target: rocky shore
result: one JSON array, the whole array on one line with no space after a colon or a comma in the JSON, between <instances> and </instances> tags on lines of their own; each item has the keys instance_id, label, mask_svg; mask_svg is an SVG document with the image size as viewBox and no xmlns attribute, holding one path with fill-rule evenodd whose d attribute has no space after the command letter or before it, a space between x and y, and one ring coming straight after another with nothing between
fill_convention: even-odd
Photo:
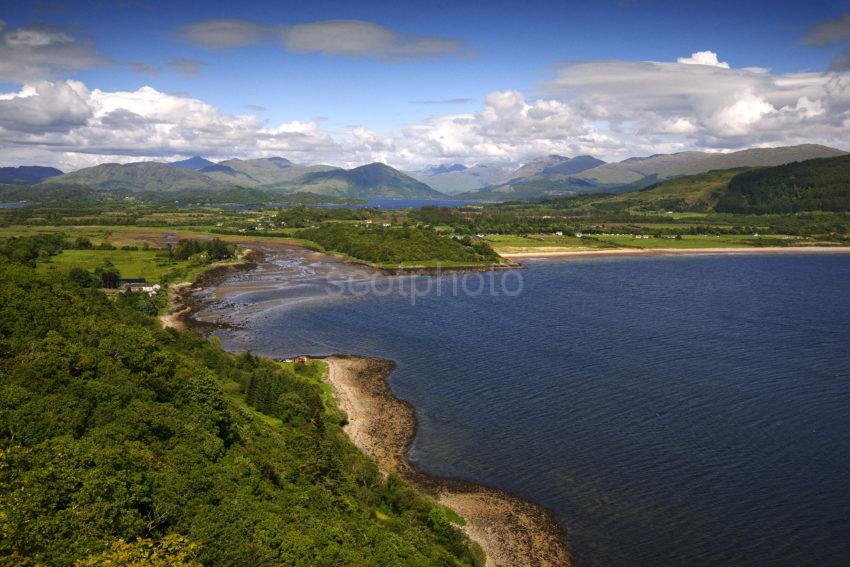
<instances>
[{"instance_id":1,"label":"rocky shore","mask_svg":"<svg viewBox=\"0 0 850 567\"><path fill-rule=\"evenodd\" d=\"M537 567L570 565L566 536L550 511L505 492L466 482L431 477L415 469L407 459L407 450L416 433L415 409L409 404L396 398L387 384L387 378L396 365L391 361L351 356L334 356L326 358L329 368L327 379L349 419L344 429L355 444L376 462L384 474L397 474L460 515L466 522L461 528L470 538L479 543L485 552L488 566L524 566Z\"/></svg>"}]
</instances>

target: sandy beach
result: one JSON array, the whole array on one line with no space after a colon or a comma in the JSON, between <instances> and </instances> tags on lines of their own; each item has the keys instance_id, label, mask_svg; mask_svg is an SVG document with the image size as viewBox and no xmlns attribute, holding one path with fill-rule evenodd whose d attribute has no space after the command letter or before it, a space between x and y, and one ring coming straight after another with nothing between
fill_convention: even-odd
<instances>
[{"instance_id":1,"label":"sandy beach","mask_svg":"<svg viewBox=\"0 0 850 567\"><path fill-rule=\"evenodd\" d=\"M460 527L469 537L480 544L486 555L488 567L502 566L507 567L521 566L542 567L571 565L565 535L554 517L548 510L503 492L467 482L433 478L414 469L407 459L407 449L415 434L416 426L415 410L411 405L394 397L386 381L395 364L391 361L348 356L334 356L325 359L329 366L327 381L334 389L341 407L349 417L344 429L355 444L376 462L384 474L396 473L459 514L467 523Z\"/></svg>"},{"instance_id":2,"label":"sandy beach","mask_svg":"<svg viewBox=\"0 0 850 567\"><path fill-rule=\"evenodd\" d=\"M531 252L511 253L504 253L500 255L508 259L570 258L617 256L689 255L710 254L810 254L833 253L850 253L850 247L840 246L801 246L797 247L734 247L694 248L690 249L680 248L630 249L623 248L564 251L548 251L544 250Z\"/></svg>"}]
</instances>

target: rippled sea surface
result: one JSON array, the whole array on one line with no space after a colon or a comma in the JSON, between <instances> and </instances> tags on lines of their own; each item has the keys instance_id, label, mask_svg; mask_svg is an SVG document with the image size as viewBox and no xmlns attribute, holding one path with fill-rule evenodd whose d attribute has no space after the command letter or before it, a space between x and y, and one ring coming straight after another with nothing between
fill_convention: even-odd
<instances>
[{"instance_id":1,"label":"rippled sea surface","mask_svg":"<svg viewBox=\"0 0 850 567\"><path fill-rule=\"evenodd\" d=\"M627 258L553 262L533 261L521 272L522 292L510 281L511 295L454 295L452 278L444 277L427 297L410 298L396 294L337 297L327 293L335 268L283 258L291 273L250 276L265 284L262 289L236 287L220 305L239 315L242 328L218 333L226 348L270 355L353 353L391 358L399 362L390 382L395 393L416 406L420 427L410 455L418 467L436 475L466 479L505 489L551 508L568 531L576 563L612 565L850 565L850 256L738 256Z\"/></svg>"}]
</instances>

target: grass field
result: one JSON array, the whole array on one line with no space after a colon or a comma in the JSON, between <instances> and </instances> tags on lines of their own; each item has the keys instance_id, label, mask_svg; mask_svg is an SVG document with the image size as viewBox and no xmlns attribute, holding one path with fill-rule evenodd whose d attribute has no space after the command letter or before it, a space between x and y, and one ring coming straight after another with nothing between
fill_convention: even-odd
<instances>
[{"instance_id":1,"label":"grass field","mask_svg":"<svg viewBox=\"0 0 850 567\"><path fill-rule=\"evenodd\" d=\"M124 278L143 278L151 282L158 282L163 276L180 273L189 276L193 274L195 268L185 261L172 261L162 256L162 253L154 250L140 250L136 251L120 250L65 250L48 261L39 264L38 269L42 271L68 271L74 267L80 267L91 271L106 264L106 262L111 262Z\"/></svg>"}]
</instances>

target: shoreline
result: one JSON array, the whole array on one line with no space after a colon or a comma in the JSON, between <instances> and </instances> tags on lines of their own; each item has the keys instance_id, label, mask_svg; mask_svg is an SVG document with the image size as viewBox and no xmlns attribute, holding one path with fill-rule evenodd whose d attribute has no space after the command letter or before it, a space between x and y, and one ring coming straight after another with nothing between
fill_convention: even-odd
<instances>
[{"instance_id":1,"label":"shoreline","mask_svg":"<svg viewBox=\"0 0 850 567\"><path fill-rule=\"evenodd\" d=\"M205 334L204 331L217 326L196 320L191 314L200 306L193 296L197 292L220 283L229 276L236 272L253 270L263 260L264 254L259 251L246 248L237 262L213 265L202 271L190 282L182 282L169 285L168 290L168 307L165 313L157 316L164 328L172 328L179 331L190 330Z\"/></svg>"},{"instance_id":2,"label":"shoreline","mask_svg":"<svg viewBox=\"0 0 850 567\"><path fill-rule=\"evenodd\" d=\"M417 426L415 408L407 402L394 397L387 381L396 364L392 361L347 355L320 357L329 364L325 380L333 387L340 408L349 416L343 429L357 447L375 461L383 475L396 474L412 484L416 489L433 497L441 504L451 509L465 520L465 524L457 527L484 549L487 567L509 567L518 566L543 567L571 565L566 535L553 514L547 509L506 492L470 482L432 477L414 468L407 458L407 451L415 436Z\"/></svg>"},{"instance_id":3,"label":"shoreline","mask_svg":"<svg viewBox=\"0 0 850 567\"><path fill-rule=\"evenodd\" d=\"M487 567L510 566L550 567L571 565L565 533L551 511L506 492L465 481L435 478L418 471L407 461L407 450L416 433L415 409L408 403L395 397L386 381L396 364L392 361L348 355L336 355L328 357L318 357L328 362L327 382L333 387L339 406L349 416L344 431L358 448L374 461L383 474L397 474L412 484L417 491L431 496L463 518L465 524L456 526L483 549ZM199 321L193 316L195 311L203 308L204 302L194 297L194 293L218 284L235 272L252 270L264 260L263 251L252 250L247 262L217 267L202 273L191 283L175 284L171 291L171 309L159 318L164 325L205 335L222 324Z\"/></svg>"},{"instance_id":4,"label":"shoreline","mask_svg":"<svg viewBox=\"0 0 850 567\"><path fill-rule=\"evenodd\" d=\"M349 417L343 429L353 443L377 464L383 475L398 474L420 492L431 496L441 504L455 511L466 523L457 527L484 550L487 567L537 566L541 567L572 565L566 533L549 510L504 491L465 481L432 477L417 470L407 459L407 450L416 435L416 412L412 405L395 397L387 381L396 363L392 361L351 355L317 357L329 363L325 380L333 388L339 406ZM160 318L164 325L205 334L223 324L199 321L192 315L205 304L192 296L206 287L214 287L235 272L250 271L262 263L265 255L262 251L251 250L240 263L217 266L200 274L194 282L173 285L172 310ZM531 259L681 254L766 253L850 253L850 247L768 247L762 248L658 249L608 249L584 251L513 254L509 257ZM308 252L316 252L298 245Z\"/></svg>"},{"instance_id":5,"label":"shoreline","mask_svg":"<svg viewBox=\"0 0 850 567\"><path fill-rule=\"evenodd\" d=\"M657 248L637 249L619 248L567 251L549 251L510 253L499 254L507 259L544 259L621 256L651 256L674 255L691 255L756 254L812 254L835 253L850 253L850 246L799 246L797 247L727 247L705 248Z\"/></svg>"}]
</instances>

